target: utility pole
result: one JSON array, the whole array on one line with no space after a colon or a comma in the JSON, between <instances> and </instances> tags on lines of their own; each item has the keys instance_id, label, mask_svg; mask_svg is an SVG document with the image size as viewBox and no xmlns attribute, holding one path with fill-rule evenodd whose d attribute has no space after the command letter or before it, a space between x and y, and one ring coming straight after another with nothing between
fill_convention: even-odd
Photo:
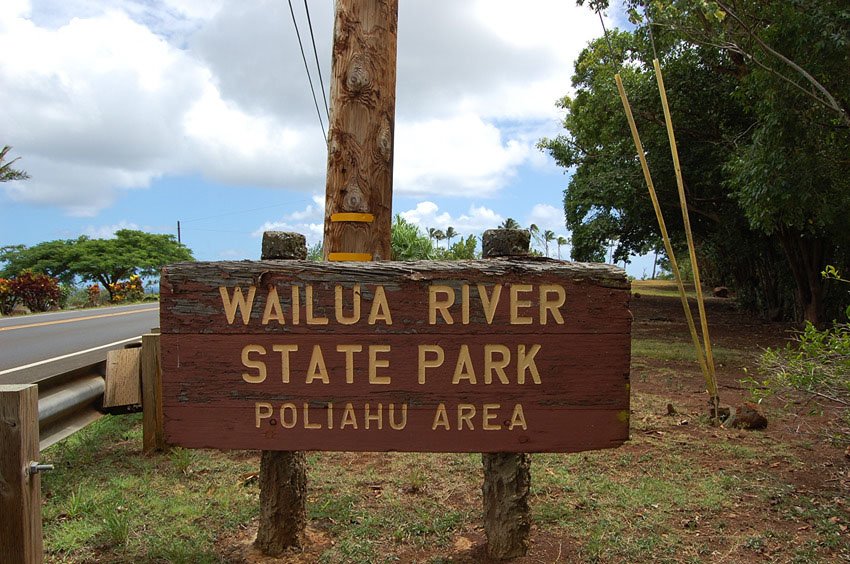
<instances>
[{"instance_id":1,"label":"utility pole","mask_svg":"<svg viewBox=\"0 0 850 564\"><path fill-rule=\"evenodd\" d=\"M177 233L178 243L182 243L181 234L181 225L179 219L177 222Z\"/></svg>"},{"instance_id":2,"label":"utility pole","mask_svg":"<svg viewBox=\"0 0 850 564\"><path fill-rule=\"evenodd\" d=\"M337 0L334 26L330 122L328 144L328 165L324 230L324 257L330 261L391 260L392 184L395 109L398 0Z\"/></svg>"}]
</instances>

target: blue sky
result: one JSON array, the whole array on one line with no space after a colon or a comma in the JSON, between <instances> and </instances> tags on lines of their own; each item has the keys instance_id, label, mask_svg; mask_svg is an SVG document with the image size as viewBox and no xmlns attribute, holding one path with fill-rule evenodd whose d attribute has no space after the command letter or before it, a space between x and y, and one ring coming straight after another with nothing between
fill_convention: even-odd
<instances>
[{"instance_id":1,"label":"blue sky","mask_svg":"<svg viewBox=\"0 0 850 564\"><path fill-rule=\"evenodd\" d=\"M13 154L33 178L25 182L0 185L0 246L87 235L104 238L122 227L174 234L180 220L183 240L201 261L257 258L263 229L301 230L312 244L321 240L326 153L287 4L279 0L6 0L0 16L0 51L14 54L0 61L0 143L14 146ZM601 32L595 15L564 0L464 0L401 0L399 18L399 50L393 210L424 227L453 227L462 234L478 234L509 217L567 236L561 202L567 176L533 146L539 138L561 132L555 99L569 92L573 61L586 42ZM333 1L308 1L326 86L329 72ZM294 1L302 37L308 34L303 2ZM646 259L628 267L638 277L652 266Z\"/></svg>"}]
</instances>

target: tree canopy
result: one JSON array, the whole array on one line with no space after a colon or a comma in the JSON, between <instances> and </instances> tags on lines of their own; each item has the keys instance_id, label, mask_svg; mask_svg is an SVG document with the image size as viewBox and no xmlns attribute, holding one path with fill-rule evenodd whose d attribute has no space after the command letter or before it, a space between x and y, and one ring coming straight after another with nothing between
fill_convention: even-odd
<instances>
[{"instance_id":1,"label":"tree canopy","mask_svg":"<svg viewBox=\"0 0 850 564\"><path fill-rule=\"evenodd\" d=\"M4 146L0 151L0 182L7 182L17 180L24 180L30 177L25 171L13 168L12 166L18 159L13 159L10 161L6 161L8 153L11 151L12 147L8 146Z\"/></svg>"},{"instance_id":2,"label":"tree canopy","mask_svg":"<svg viewBox=\"0 0 850 564\"><path fill-rule=\"evenodd\" d=\"M178 243L172 235L156 234L127 229L117 231L112 239L92 239L84 236L77 239L48 241L29 247L21 245L0 248L0 261L6 262L1 272L4 277L16 276L26 271L48 274L68 284L77 278L87 281L98 282L112 295L112 287L116 282L128 279L132 275L155 276L161 267L170 263L193 260L191 252L185 245Z\"/></svg>"},{"instance_id":3,"label":"tree canopy","mask_svg":"<svg viewBox=\"0 0 850 564\"><path fill-rule=\"evenodd\" d=\"M694 234L708 278L734 286L746 304L772 314L784 311L815 321L822 319L829 301L820 273L827 264L850 265L850 233L847 211L850 207L850 127L845 114L850 106L850 8L841 0L812 3L801 0L737 1L733 5L700 0L655 0L647 3L627 0L636 26L633 32L616 31L591 43L577 59L573 81L575 95L561 99L567 133L539 144L562 166L575 169L564 195L567 228L572 229L572 256L578 260L600 260L607 242L617 240L615 259L622 260L632 253L644 253L656 247L660 236L612 75L619 70L629 96L674 246L682 249L684 239L670 151L652 63L654 52L661 61L676 134Z\"/></svg>"}]
</instances>

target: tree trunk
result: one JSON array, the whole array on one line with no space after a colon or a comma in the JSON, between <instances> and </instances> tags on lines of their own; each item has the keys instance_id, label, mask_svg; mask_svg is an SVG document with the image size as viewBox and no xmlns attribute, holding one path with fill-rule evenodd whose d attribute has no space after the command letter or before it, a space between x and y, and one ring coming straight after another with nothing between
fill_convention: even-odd
<instances>
[{"instance_id":1,"label":"tree trunk","mask_svg":"<svg viewBox=\"0 0 850 564\"><path fill-rule=\"evenodd\" d=\"M823 283L821 272L825 265L824 256L825 243L823 239L806 237L795 231L779 230L780 242L789 264L796 286L796 297L798 312L798 318L818 325L822 320L824 311L823 296Z\"/></svg>"},{"instance_id":2,"label":"tree trunk","mask_svg":"<svg viewBox=\"0 0 850 564\"><path fill-rule=\"evenodd\" d=\"M258 533L255 545L263 554L276 557L282 555L288 548L298 548L302 546L307 519L304 501L307 495L306 458L304 452L262 451L260 472L261 479L260 490L260 516Z\"/></svg>"}]
</instances>

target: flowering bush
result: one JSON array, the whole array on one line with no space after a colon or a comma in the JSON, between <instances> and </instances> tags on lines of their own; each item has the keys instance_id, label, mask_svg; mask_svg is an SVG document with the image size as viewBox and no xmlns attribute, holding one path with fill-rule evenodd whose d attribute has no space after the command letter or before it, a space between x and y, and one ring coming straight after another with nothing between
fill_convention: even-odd
<instances>
[{"instance_id":1,"label":"flowering bush","mask_svg":"<svg viewBox=\"0 0 850 564\"><path fill-rule=\"evenodd\" d=\"M25 271L9 281L10 291L28 308L34 312L46 311L53 307L58 305L61 298L61 292L58 280L45 274L37 274L30 271Z\"/></svg>"},{"instance_id":2,"label":"flowering bush","mask_svg":"<svg viewBox=\"0 0 850 564\"><path fill-rule=\"evenodd\" d=\"M0 314L7 315L11 313L18 300L18 298L12 291L10 279L0 278Z\"/></svg>"},{"instance_id":3,"label":"flowering bush","mask_svg":"<svg viewBox=\"0 0 850 564\"><path fill-rule=\"evenodd\" d=\"M131 275L127 282L117 282L109 285L112 302L133 301L141 301L144 297L144 290L141 278L137 275Z\"/></svg>"},{"instance_id":4,"label":"flowering bush","mask_svg":"<svg viewBox=\"0 0 850 564\"><path fill-rule=\"evenodd\" d=\"M86 289L87 295L87 306L94 306L99 305L100 301L101 293L100 286L97 284L93 284Z\"/></svg>"}]
</instances>

